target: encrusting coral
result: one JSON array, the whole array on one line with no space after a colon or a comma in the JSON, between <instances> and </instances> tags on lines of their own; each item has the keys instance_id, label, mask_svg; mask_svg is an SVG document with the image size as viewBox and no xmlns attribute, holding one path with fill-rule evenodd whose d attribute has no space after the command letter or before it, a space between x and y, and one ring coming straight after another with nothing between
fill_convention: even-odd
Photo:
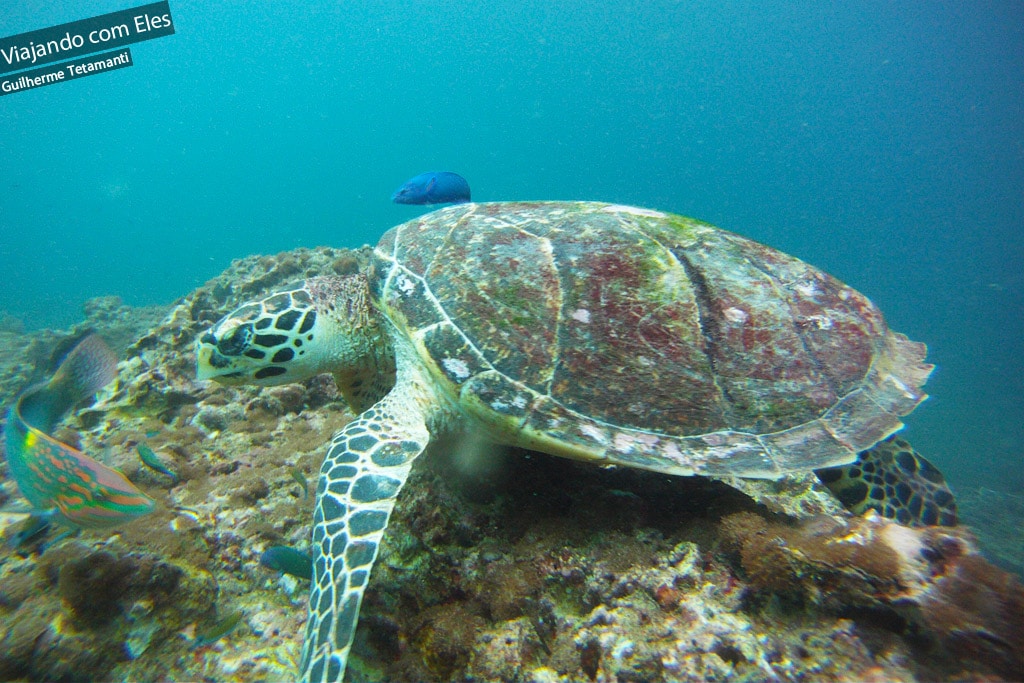
<instances>
[{"instance_id":1,"label":"encrusting coral","mask_svg":"<svg viewBox=\"0 0 1024 683\"><path fill-rule=\"evenodd\" d=\"M874 515L845 518L818 518L797 525L768 520L752 512L741 512L726 517L721 523L724 543L738 552L743 573L755 595L768 596L783 595L834 613L868 615L919 642L927 644L936 654L951 657L949 664L969 662L998 676L1014 679L1024 677L1024 587L1011 575L983 559L968 531L941 527L911 529Z\"/></svg>"},{"instance_id":2,"label":"encrusting coral","mask_svg":"<svg viewBox=\"0 0 1024 683\"><path fill-rule=\"evenodd\" d=\"M60 681L108 679L119 664L140 658L147 651L152 658L174 654L173 636L190 622L207 618L216 602L217 586L211 575L180 562L166 561L152 554L94 549L73 540L50 549L35 562L7 560L13 566L5 566L4 596L5 626L2 631L5 654L0 659L0 678ZM20 584L33 590L8 589Z\"/></svg>"}]
</instances>

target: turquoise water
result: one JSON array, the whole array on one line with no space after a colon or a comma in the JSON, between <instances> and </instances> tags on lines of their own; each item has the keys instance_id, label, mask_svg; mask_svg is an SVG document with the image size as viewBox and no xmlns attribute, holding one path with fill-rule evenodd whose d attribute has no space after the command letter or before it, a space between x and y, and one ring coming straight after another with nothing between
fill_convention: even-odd
<instances>
[{"instance_id":1,"label":"turquoise water","mask_svg":"<svg viewBox=\"0 0 1024 683\"><path fill-rule=\"evenodd\" d=\"M870 295L886 313L892 327L929 344L937 369L929 386L933 398L912 416L908 436L958 484L1018 490L1024 485L1024 235L1024 5L1017 3L856 3L834 8L819 3L565 2L387 2L283 3L228 7L213 3L171 2L176 35L132 46L134 67L0 98L0 309L36 326L65 326L79 319L83 299L115 293L131 304L168 303L218 273L235 257L315 245L359 246L421 210L389 203L390 193L407 178L426 170L453 170L469 179L476 200L579 198L638 204L699 217L797 255ZM0 35L10 35L133 6L93 0L60 10L47 3L7 3L0 17Z\"/></svg>"}]
</instances>

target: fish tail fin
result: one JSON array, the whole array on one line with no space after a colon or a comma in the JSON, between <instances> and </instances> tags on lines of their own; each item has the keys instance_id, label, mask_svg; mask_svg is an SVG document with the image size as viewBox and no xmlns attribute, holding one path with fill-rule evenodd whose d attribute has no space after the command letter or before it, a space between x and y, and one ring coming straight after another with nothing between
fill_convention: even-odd
<instances>
[{"instance_id":1,"label":"fish tail fin","mask_svg":"<svg viewBox=\"0 0 1024 683\"><path fill-rule=\"evenodd\" d=\"M25 393L22 399L20 409L22 416L30 425L48 434L59 420L76 404L99 391L116 377L117 356L98 335L90 335L81 340L66 357L48 383L43 386Z\"/></svg>"}]
</instances>

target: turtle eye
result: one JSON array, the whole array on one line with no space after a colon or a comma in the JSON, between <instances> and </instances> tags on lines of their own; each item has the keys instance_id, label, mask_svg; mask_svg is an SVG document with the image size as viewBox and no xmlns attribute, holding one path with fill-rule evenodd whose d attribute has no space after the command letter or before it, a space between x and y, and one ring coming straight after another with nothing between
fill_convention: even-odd
<instances>
[{"instance_id":1,"label":"turtle eye","mask_svg":"<svg viewBox=\"0 0 1024 683\"><path fill-rule=\"evenodd\" d=\"M217 351L226 356L237 356L242 354L249 345L254 335L253 326L248 323L237 327L218 341L216 343Z\"/></svg>"}]
</instances>

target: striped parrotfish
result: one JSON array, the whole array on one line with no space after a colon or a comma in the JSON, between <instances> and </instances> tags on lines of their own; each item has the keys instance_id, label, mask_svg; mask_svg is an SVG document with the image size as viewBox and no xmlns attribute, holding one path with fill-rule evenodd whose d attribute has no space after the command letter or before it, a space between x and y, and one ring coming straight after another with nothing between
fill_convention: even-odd
<instances>
[{"instance_id":1,"label":"striped parrotfish","mask_svg":"<svg viewBox=\"0 0 1024 683\"><path fill-rule=\"evenodd\" d=\"M83 527L104 527L124 523L152 511L155 504L152 499L133 485L123 474L100 463L76 449L53 438L51 433L64 414L76 404L106 386L116 375L116 356L99 336L89 335L81 340L66 356L49 381L29 388L19 395L9 413L5 430L6 450L9 469L22 494L37 509L57 508L66 522Z\"/></svg>"},{"instance_id":2,"label":"striped parrotfish","mask_svg":"<svg viewBox=\"0 0 1024 683\"><path fill-rule=\"evenodd\" d=\"M416 205L450 203L465 203L470 201L470 188L467 181L460 175L450 172L427 172L416 176L407 181L392 194L392 202L400 204L411 204Z\"/></svg>"}]
</instances>

